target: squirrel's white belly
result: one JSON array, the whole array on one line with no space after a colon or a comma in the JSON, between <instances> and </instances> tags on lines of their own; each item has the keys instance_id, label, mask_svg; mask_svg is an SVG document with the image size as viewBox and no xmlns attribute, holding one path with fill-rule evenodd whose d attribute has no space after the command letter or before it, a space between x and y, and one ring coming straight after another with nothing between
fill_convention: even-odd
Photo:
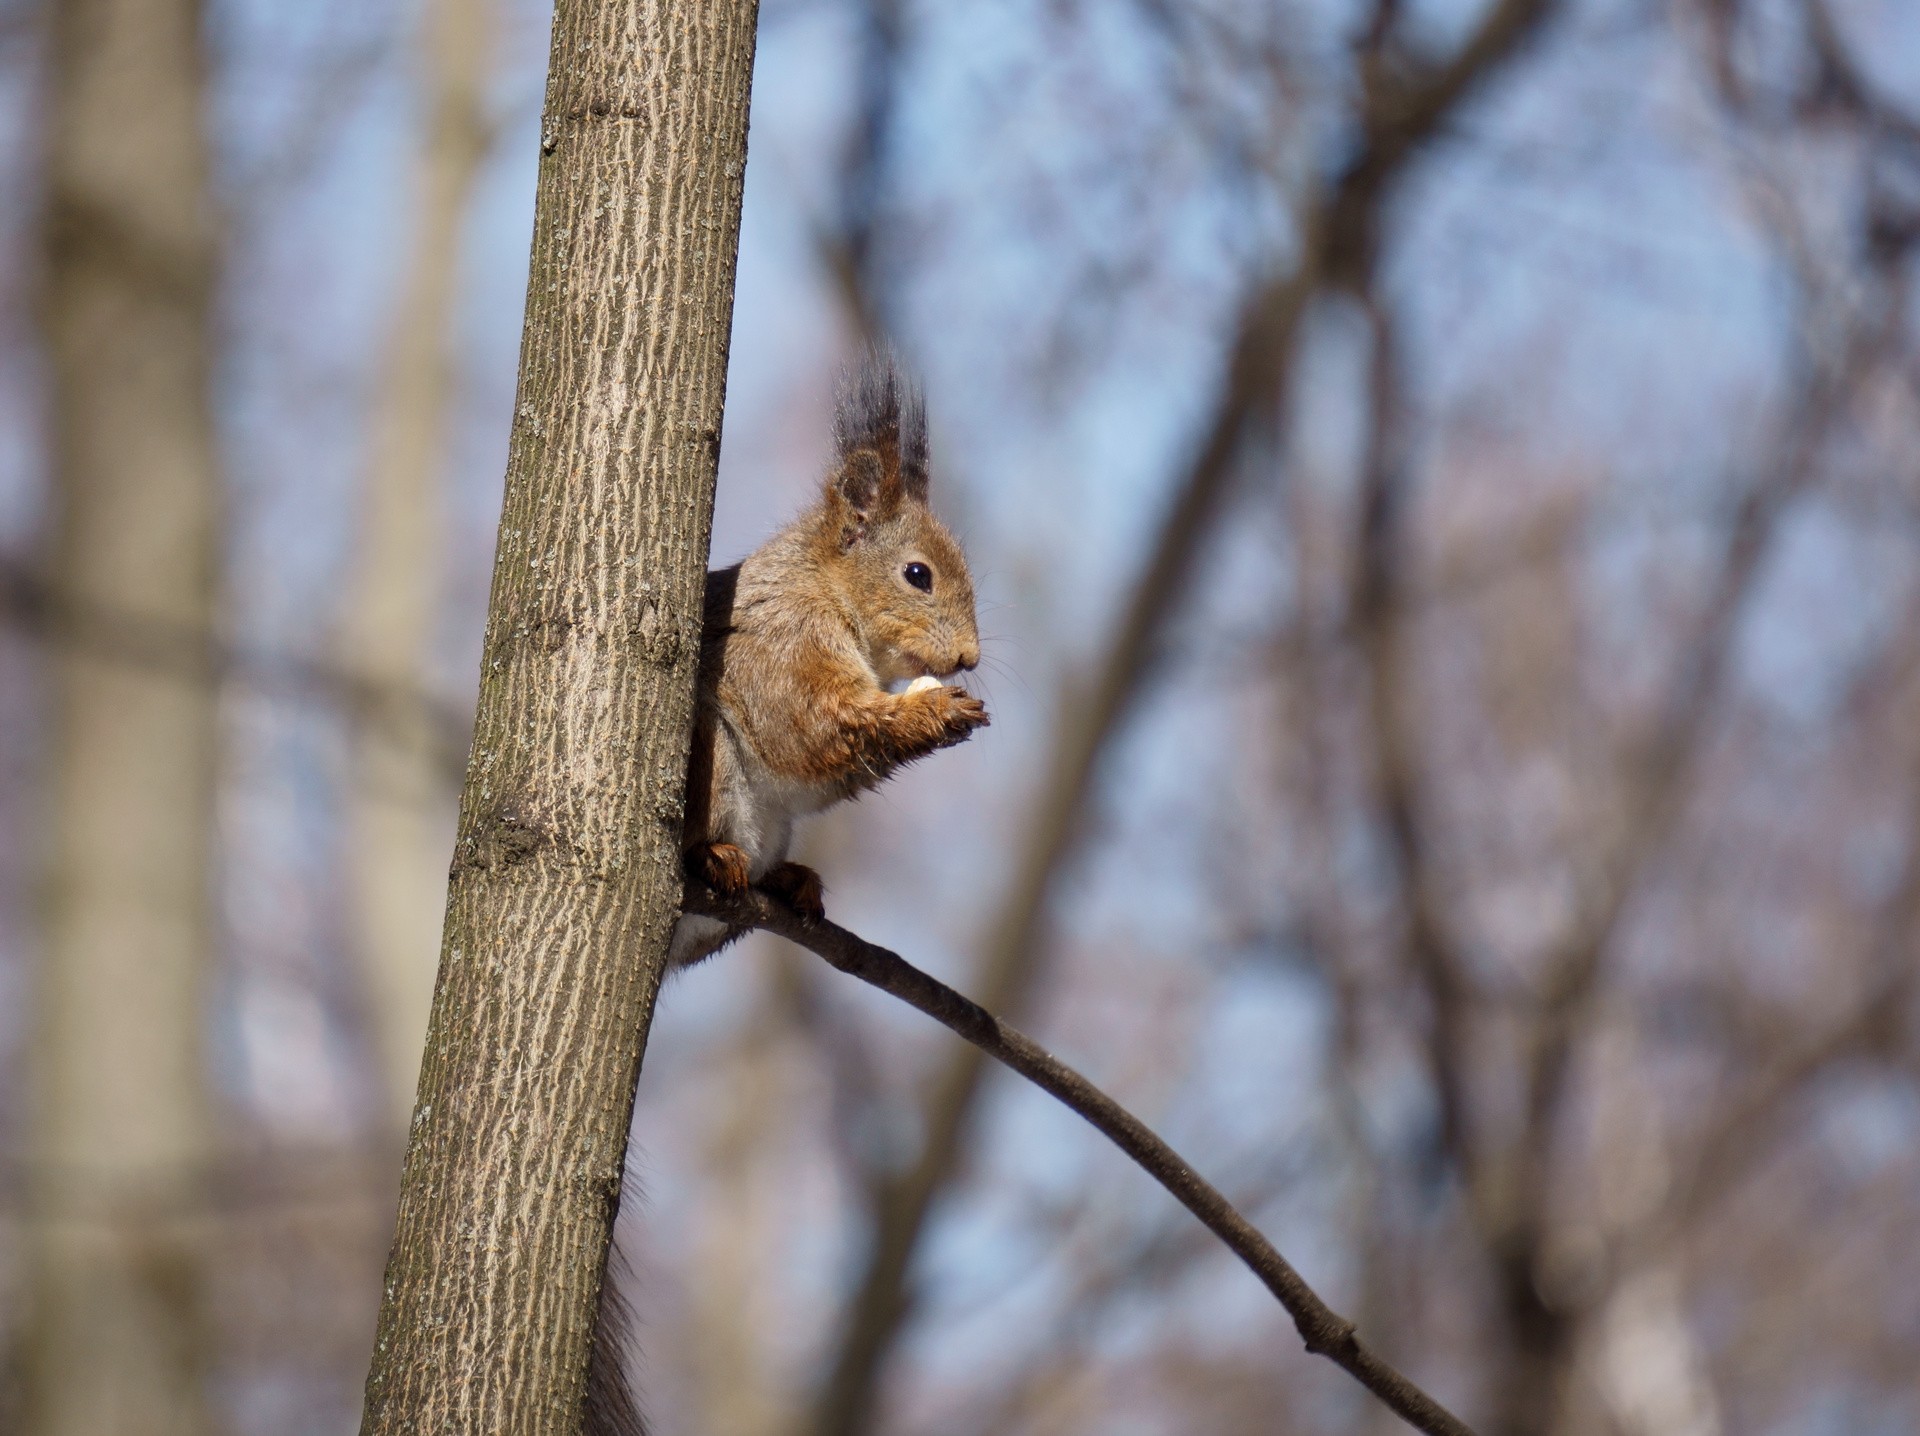
<instances>
[{"instance_id":1,"label":"squirrel's white belly","mask_svg":"<svg viewBox=\"0 0 1920 1436\"><path fill-rule=\"evenodd\" d=\"M724 840L733 842L748 854L751 876L756 882L788 857L795 818L807 810L795 808L788 786L755 764L748 771L737 806L731 805L722 829Z\"/></svg>"},{"instance_id":2,"label":"squirrel's white belly","mask_svg":"<svg viewBox=\"0 0 1920 1436\"><path fill-rule=\"evenodd\" d=\"M788 857L795 818L817 810L810 791L780 780L754 761L740 763L741 776L722 793L715 829L716 839L736 845L748 855L750 876L756 882ZM698 916L680 918L673 933L668 960L671 969L704 955L725 930L723 922Z\"/></svg>"}]
</instances>

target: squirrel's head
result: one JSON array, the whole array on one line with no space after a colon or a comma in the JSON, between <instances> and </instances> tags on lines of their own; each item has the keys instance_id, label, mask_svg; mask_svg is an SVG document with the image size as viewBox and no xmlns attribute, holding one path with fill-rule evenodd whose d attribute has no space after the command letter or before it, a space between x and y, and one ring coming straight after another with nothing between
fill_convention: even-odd
<instances>
[{"instance_id":1,"label":"squirrel's head","mask_svg":"<svg viewBox=\"0 0 1920 1436\"><path fill-rule=\"evenodd\" d=\"M928 440L924 407L917 393L899 376L890 356L871 357L844 388L836 419L837 462L825 485L823 539L834 547L831 560L863 628L870 661L882 685L926 675L944 677L976 667L980 654L971 576L959 543L929 509Z\"/></svg>"}]
</instances>

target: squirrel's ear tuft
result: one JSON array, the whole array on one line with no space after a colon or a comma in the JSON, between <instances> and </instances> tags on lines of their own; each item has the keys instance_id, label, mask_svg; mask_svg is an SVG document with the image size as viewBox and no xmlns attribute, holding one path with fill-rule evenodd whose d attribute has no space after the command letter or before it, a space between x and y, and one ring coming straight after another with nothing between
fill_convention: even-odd
<instances>
[{"instance_id":1,"label":"squirrel's ear tuft","mask_svg":"<svg viewBox=\"0 0 1920 1436\"><path fill-rule=\"evenodd\" d=\"M922 503L927 501L929 478L929 443L924 402L890 350L876 349L843 379L834 432L843 465L850 465L855 455L868 450L877 456L882 470L881 496L887 501L899 496Z\"/></svg>"}]
</instances>

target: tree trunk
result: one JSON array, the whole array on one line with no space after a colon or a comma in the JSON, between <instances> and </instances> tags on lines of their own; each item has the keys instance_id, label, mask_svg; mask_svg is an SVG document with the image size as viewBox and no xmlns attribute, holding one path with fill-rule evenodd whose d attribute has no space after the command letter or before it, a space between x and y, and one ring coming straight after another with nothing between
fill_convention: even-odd
<instances>
[{"instance_id":1,"label":"tree trunk","mask_svg":"<svg viewBox=\"0 0 1920 1436\"><path fill-rule=\"evenodd\" d=\"M750 0L564 0L556 7L521 366L473 749L461 805L441 957L362 1431L549 1433L577 1431L635 1081L681 891L679 837L714 472L718 454L757 6Z\"/></svg>"},{"instance_id":2,"label":"tree trunk","mask_svg":"<svg viewBox=\"0 0 1920 1436\"><path fill-rule=\"evenodd\" d=\"M419 46L427 90L426 139L416 173L416 230L374 410L355 571L341 634L342 667L383 691L418 689L429 660L441 577L442 486L452 371L449 348L462 223L485 146L484 86L492 6L489 0L429 0ZM439 734L421 709L410 729L366 723L356 729L344 824L356 955L360 962L395 1133L404 1131L419 1073L446 894L446 860L453 829L453 803L438 760Z\"/></svg>"},{"instance_id":3,"label":"tree trunk","mask_svg":"<svg viewBox=\"0 0 1920 1436\"><path fill-rule=\"evenodd\" d=\"M209 1428L192 1213L210 1136L200 1037L212 924L209 887L215 772L215 692L198 677L164 676L72 648L55 652L51 830L33 1068L31 1314L25 1354L26 1426L38 1436L203 1435ZM205 632L213 622L220 486L208 400L215 241L201 103L200 6L193 0L64 0L52 8L43 295L56 519L52 581L56 600Z\"/></svg>"}]
</instances>

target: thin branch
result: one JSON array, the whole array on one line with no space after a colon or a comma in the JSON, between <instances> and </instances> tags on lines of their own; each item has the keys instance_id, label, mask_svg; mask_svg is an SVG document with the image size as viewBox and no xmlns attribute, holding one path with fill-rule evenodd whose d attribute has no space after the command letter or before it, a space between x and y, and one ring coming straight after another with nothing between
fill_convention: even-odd
<instances>
[{"instance_id":1,"label":"thin branch","mask_svg":"<svg viewBox=\"0 0 1920 1436\"><path fill-rule=\"evenodd\" d=\"M1472 1436L1471 1428L1361 1342L1353 1323L1332 1310L1261 1233L1152 1130L1080 1074L985 1009L899 957L830 922L805 923L789 909L757 891L731 902L705 890L689 889L684 911L717 918L740 930L764 928L816 954L836 968L910 1004L1056 1098L1104 1134L1217 1235L1270 1290L1293 1319L1307 1350L1339 1365L1416 1429L1434 1436Z\"/></svg>"}]
</instances>

